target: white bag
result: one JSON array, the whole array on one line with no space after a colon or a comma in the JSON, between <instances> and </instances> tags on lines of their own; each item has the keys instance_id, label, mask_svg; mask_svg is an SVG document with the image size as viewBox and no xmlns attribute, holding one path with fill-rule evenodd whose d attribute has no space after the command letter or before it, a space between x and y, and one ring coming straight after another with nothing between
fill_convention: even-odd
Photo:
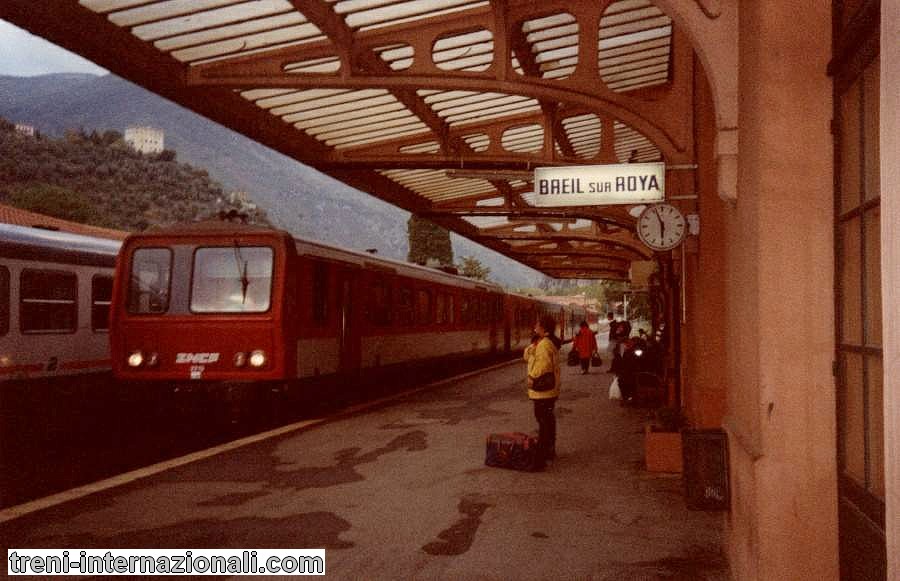
<instances>
[{"instance_id":1,"label":"white bag","mask_svg":"<svg viewBox=\"0 0 900 581\"><path fill-rule=\"evenodd\" d=\"M609 400L621 400L622 396L621 391L619 385L618 378L619 377L615 376L612 381L609 388Z\"/></svg>"}]
</instances>

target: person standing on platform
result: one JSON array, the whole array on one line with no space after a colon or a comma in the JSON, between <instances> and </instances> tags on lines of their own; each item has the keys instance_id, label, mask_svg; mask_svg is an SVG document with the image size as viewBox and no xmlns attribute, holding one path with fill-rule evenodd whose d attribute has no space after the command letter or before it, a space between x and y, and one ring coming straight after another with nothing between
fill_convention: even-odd
<instances>
[{"instance_id":1,"label":"person standing on platform","mask_svg":"<svg viewBox=\"0 0 900 581\"><path fill-rule=\"evenodd\" d=\"M538 448L545 460L551 461L555 458L556 428L556 421L554 410L560 391L560 379L559 348L562 342L555 334L556 323L552 316L543 316L536 324L534 330L539 339L536 343L526 349L525 356L528 366L527 374L528 394L534 405L534 415L539 427Z\"/></svg>"},{"instance_id":2,"label":"person standing on platform","mask_svg":"<svg viewBox=\"0 0 900 581\"><path fill-rule=\"evenodd\" d=\"M598 348L595 336L585 321L580 322L580 329L573 342L573 349L577 351L582 371L582 374L588 374L591 360L591 358Z\"/></svg>"},{"instance_id":3,"label":"person standing on platform","mask_svg":"<svg viewBox=\"0 0 900 581\"><path fill-rule=\"evenodd\" d=\"M617 348L614 337L617 326L613 312L609 312L607 315L608 331L608 338L607 349L610 363L609 372L613 372L613 366L615 361Z\"/></svg>"},{"instance_id":4,"label":"person standing on platform","mask_svg":"<svg viewBox=\"0 0 900 581\"><path fill-rule=\"evenodd\" d=\"M620 352L619 355L622 355L621 351L623 350L624 343L628 341L631 335L632 329L632 325L628 320L623 318L622 320L618 321L615 335L615 339L619 345L618 348Z\"/></svg>"}]
</instances>

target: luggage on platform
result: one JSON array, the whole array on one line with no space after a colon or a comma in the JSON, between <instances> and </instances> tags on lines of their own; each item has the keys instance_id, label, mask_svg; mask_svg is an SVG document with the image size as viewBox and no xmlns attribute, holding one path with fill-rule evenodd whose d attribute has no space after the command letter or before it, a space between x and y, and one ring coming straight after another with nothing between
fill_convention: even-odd
<instances>
[{"instance_id":1,"label":"luggage on platform","mask_svg":"<svg viewBox=\"0 0 900 581\"><path fill-rule=\"evenodd\" d=\"M609 400L622 400L622 395L621 390L619 384L618 376L614 376L609 388Z\"/></svg>"},{"instance_id":2,"label":"luggage on platform","mask_svg":"<svg viewBox=\"0 0 900 581\"><path fill-rule=\"evenodd\" d=\"M580 364L580 360L578 352L574 348L569 351L567 358L567 366L576 366Z\"/></svg>"},{"instance_id":3,"label":"luggage on platform","mask_svg":"<svg viewBox=\"0 0 900 581\"><path fill-rule=\"evenodd\" d=\"M542 470L544 466L544 460L537 446L537 438L524 433L514 432L490 434L487 438L485 464L489 466L525 471L535 471Z\"/></svg>"}]
</instances>

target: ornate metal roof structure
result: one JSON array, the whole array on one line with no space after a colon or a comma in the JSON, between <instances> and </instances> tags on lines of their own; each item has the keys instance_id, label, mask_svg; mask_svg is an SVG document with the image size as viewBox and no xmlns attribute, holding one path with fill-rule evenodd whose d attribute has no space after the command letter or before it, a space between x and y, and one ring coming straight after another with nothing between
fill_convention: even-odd
<instances>
[{"instance_id":1,"label":"ornate metal roof structure","mask_svg":"<svg viewBox=\"0 0 900 581\"><path fill-rule=\"evenodd\" d=\"M627 278L629 262L652 256L633 234L634 219L627 206L544 208L533 206L532 169L541 166L658 161L683 169L695 164L693 116L696 58L685 34L651 0L492 0L61 0L57 1L3 0L0 17L93 60L108 69L346 183L431 220L556 278ZM693 171L667 170L668 196L693 194Z\"/></svg>"}]
</instances>

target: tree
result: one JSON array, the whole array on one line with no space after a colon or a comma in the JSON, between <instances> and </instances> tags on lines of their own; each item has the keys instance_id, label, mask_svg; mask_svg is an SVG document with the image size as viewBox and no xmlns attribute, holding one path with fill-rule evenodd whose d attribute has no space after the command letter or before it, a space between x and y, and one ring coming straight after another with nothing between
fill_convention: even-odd
<instances>
[{"instance_id":1,"label":"tree","mask_svg":"<svg viewBox=\"0 0 900 581\"><path fill-rule=\"evenodd\" d=\"M632 293L628 293L628 308L629 318L634 319L639 319L650 320L652 314L649 293L645 292L636 292Z\"/></svg>"},{"instance_id":2,"label":"tree","mask_svg":"<svg viewBox=\"0 0 900 581\"><path fill-rule=\"evenodd\" d=\"M118 142L122 142L124 138L123 137L122 133L115 130L107 130L102 134L101 141L102 145L111 146Z\"/></svg>"},{"instance_id":3,"label":"tree","mask_svg":"<svg viewBox=\"0 0 900 581\"><path fill-rule=\"evenodd\" d=\"M157 161L171 162L176 160L177 154L174 150L165 149L157 155Z\"/></svg>"},{"instance_id":4,"label":"tree","mask_svg":"<svg viewBox=\"0 0 900 581\"><path fill-rule=\"evenodd\" d=\"M430 259L436 260L442 265L453 265L453 254L449 231L425 219L412 215L408 222L409 248L408 261L422 265L428 264Z\"/></svg>"},{"instance_id":5,"label":"tree","mask_svg":"<svg viewBox=\"0 0 900 581\"><path fill-rule=\"evenodd\" d=\"M65 139L68 143L73 144L78 144L83 143L89 141L89 136L83 128L79 128L77 129L67 129L64 134Z\"/></svg>"},{"instance_id":6,"label":"tree","mask_svg":"<svg viewBox=\"0 0 900 581\"><path fill-rule=\"evenodd\" d=\"M487 281L491 269L483 265L479 260L472 256L464 256L458 266L459 274L466 277L481 280Z\"/></svg>"},{"instance_id":7,"label":"tree","mask_svg":"<svg viewBox=\"0 0 900 581\"><path fill-rule=\"evenodd\" d=\"M81 223L92 223L102 225L102 220L97 220L98 216L93 205L89 199L80 193L63 187L51 185L44 183L35 183L13 190L6 201L10 205L33 212Z\"/></svg>"}]
</instances>

